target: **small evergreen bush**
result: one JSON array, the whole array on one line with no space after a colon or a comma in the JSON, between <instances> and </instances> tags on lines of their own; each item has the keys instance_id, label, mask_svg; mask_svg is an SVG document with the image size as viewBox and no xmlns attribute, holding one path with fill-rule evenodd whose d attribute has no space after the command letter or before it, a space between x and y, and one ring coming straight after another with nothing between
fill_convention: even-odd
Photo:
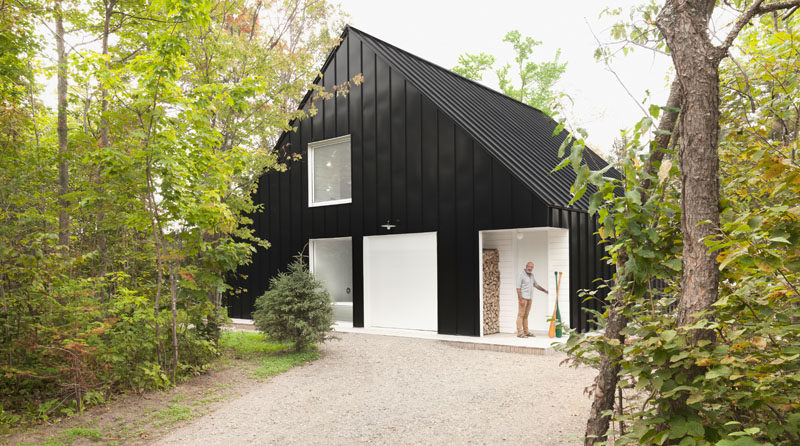
<instances>
[{"instance_id":1,"label":"small evergreen bush","mask_svg":"<svg viewBox=\"0 0 800 446\"><path fill-rule=\"evenodd\" d=\"M276 342L292 342L295 351L300 351L317 342L323 342L332 329L333 321L333 310L330 297L322 282L311 275L302 255L298 254L289 266L287 272L281 272L270 280L270 289L256 300L253 318L255 327Z\"/></svg>"}]
</instances>

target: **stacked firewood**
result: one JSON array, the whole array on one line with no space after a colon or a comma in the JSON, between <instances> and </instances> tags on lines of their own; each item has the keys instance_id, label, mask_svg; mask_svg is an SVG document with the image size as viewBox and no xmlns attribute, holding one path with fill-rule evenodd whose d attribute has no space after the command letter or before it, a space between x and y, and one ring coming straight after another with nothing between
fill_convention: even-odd
<instances>
[{"instance_id":1,"label":"stacked firewood","mask_svg":"<svg viewBox=\"0 0 800 446\"><path fill-rule=\"evenodd\" d=\"M499 253L498 249L485 249L483 252L483 307L484 335L499 333L499 316L500 304L499 306L500 288Z\"/></svg>"}]
</instances>

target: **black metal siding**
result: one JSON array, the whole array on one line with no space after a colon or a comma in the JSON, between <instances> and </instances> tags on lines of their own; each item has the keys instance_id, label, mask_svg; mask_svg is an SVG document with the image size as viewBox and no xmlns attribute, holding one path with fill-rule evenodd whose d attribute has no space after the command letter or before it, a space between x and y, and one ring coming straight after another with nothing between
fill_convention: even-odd
<instances>
[{"instance_id":1,"label":"black metal siding","mask_svg":"<svg viewBox=\"0 0 800 446\"><path fill-rule=\"evenodd\" d=\"M397 226L391 233L437 232L438 304L438 329L441 334L479 335L478 236L480 230L551 226L570 228L571 284L571 326L589 328L585 317L578 310L577 289L585 286L599 271L595 256L590 259L587 254L595 249L588 242L593 239L585 212L550 208L470 135L355 34L349 34L325 65L323 83L328 89L362 72L366 81L347 95L319 104L316 116L295 123L298 130L285 135L279 146L302 155L301 161L290 163L288 173L268 172L261 180L256 198L264 205L264 213L253 216L257 234L271 243L270 250L259 249L252 264L240 271L248 276L245 295L229 299L230 316L251 317L254 299L266 290L269 278L284 268L294 255L303 249L310 238L351 236L353 241L353 296L354 326L363 326L363 236L389 233L379 226L390 219ZM308 208L307 143L349 134L351 138L352 181L352 204Z\"/></svg>"},{"instance_id":2,"label":"black metal siding","mask_svg":"<svg viewBox=\"0 0 800 446\"><path fill-rule=\"evenodd\" d=\"M588 309L599 311L604 307L607 290L603 285L603 281L612 277L614 271L605 261L606 254L600 237L596 233L599 227L596 216L591 216L586 212L554 207L550 211L550 221L548 226L568 229L570 244L570 327L578 327L583 331L596 328L591 315L584 310ZM579 290L594 290L598 290L594 298L589 299L578 297Z\"/></svg>"}]
</instances>

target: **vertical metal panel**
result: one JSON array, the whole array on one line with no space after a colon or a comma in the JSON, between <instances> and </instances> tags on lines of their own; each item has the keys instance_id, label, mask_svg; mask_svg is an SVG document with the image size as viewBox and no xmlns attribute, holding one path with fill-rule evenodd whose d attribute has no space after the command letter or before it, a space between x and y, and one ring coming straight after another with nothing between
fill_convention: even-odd
<instances>
[{"instance_id":1,"label":"vertical metal panel","mask_svg":"<svg viewBox=\"0 0 800 446\"><path fill-rule=\"evenodd\" d=\"M455 128L453 122L442 114L438 113L438 156L439 226L437 240L438 245L437 254L438 273L439 277L438 286L438 303L439 333L456 334L458 330L457 319L458 306L456 285L457 281L456 269L457 251L455 200L455 153L454 140Z\"/></svg>"},{"instance_id":2,"label":"vertical metal panel","mask_svg":"<svg viewBox=\"0 0 800 446\"><path fill-rule=\"evenodd\" d=\"M336 205L334 206L326 206L322 207L324 215L324 227L323 232L320 236L326 238L333 237L337 236L338 222L338 214L337 210L342 206Z\"/></svg>"},{"instance_id":3,"label":"vertical metal panel","mask_svg":"<svg viewBox=\"0 0 800 446\"><path fill-rule=\"evenodd\" d=\"M376 93L377 102L376 121L376 128L377 142L376 146L377 174L377 225L382 224L391 218L391 152L390 148L391 140L391 97L390 93L391 73L389 67L381 57L376 57L376 75L375 80L377 88Z\"/></svg>"},{"instance_id":4,"label":"vertical metal panel","mask_svg":"<svg viewBox=\"0 0 800 446\"><path fill-rule=\"evenodd\" d=\"M308 196L309 192L308 175L308 150L307 152L308 143L313 140L313 127L308 119L298 123L298 131L300 135L300 145L299 150L302 156L301 164L294 168L300 170L302 193L300 194L301 200L302 223L301 228L303 241L306 242L311 238L312 228L312 210L308 206Z\"/></svg>"},{"instance_id":5,"label":"vertical metal panel","mask_svg":"<svg viewBox=\"0 0 800 446\"><path fill-rule=\"evenodd\" d=\"M292 224L290 238L293 252L300 249L298 247L304 245L302 225L303 225L303 219L302 210L304 202L303 198L302 175L302 171L305 167L305 163L299 162L292 162L289 167L289 172L290 184L288 189L291 212L291 218ZM301 151L301 135L297 132L291 132L289 139L290 143L289 150L295 153Z\"/></svg>"},{"instance_id":6,"label":"vertical metal panel","mask_svg":"<svg viewBox=\"0 0 800 446\"><path fill-rule=\"evenodd\" d=\"M363 119L362 113L363 107L362 97L364 88L353 86L348 97L349 126L348 130L351 135L352 191L350 230L352 236L353 288L353 325L357 327L363 327L363 238L364 196ZM361 51L361 42L357 40L351 40L348 36L348 78L352 79L355 75L363 73Z\"/></svg>"},{"instance_id":7,"label":"vertical metal panel","mask_svg":"<svg viewBox=\"0 0 800 446\"><path fill-rule=\"evenodd\" d=\"M421 158L422 186L422 199L423 231L434 231L439 227L438 210L439 197L438 182L439 161L438 156L438 136L439 132L436 108L428 98L421 97L421 138L422 154Z\"/></svg>"},{"instance_id":8,"label":"vertical metal panel","mask_svg":"<svg viewBox=\"0 0 800 446\"><path fill-rule=\"evenodd\" d=\"M335 54L335 58L336 74L335 81L338 86L347 86L346 82L353 77L349 75L349 66L348 62L349 56L349 45L350 37L346 36L342 41L339 48ZM349 114L348 107L349 105L348 96L337 94L335 99L336 103L336 135L341 136L349 133ZM358 90L358 87L353 88Z\"/></svg>"},{"instance_id":9,"label":"vertical metal panel","mask_svg":"<svg viewBox=\"0 0 800 446\"><path fill-rule=\"evenodd\" d=\"M474 186L474 195L475 199L473 207L474 222L475 230L478 231L491 228L492 224L492 159L486 151L476 143L473 152L474 157L473 166Z\"/></svg>"},{"instance_id":10,"label":"vertical metal panel","mask_svg":"<svg viewBox=\"0 0 800 446\"><path fill-rule=\"evenodd\" d=\"M464 335L477 335L475 322L477 303L478 279L476 270L477 236L473 221L473 210L475 201L473 190L473 144L471 139L456 125L455 132L455 213L456 265L457 333Z\"/></svg>"},{"instance_id":11,"label":"vertical metal panel","mask_svg":"<svg viewBox=\"0 0 800 446\"><path fill-rule=\"evenodd\" d=\"M405 132L406 154L406 199L407 207L406 218L408 222L407 228L408 232L419 232L423 231L422 214L422 184L421 107L419 91L405 81L406 91L405 129L401 129Z\"/></svg>"},{"instance_id":12,"label":"vertical metal panel","mask_svg":"<svg viewBox=\"0 0 800 446\"><path fill-rule=\"evenodd\" d=\"M511 178L507 172L497 160L492 159L491 167L492 171L492 211L493 227L496 229L509 228L513 228L512 221L511 198Z\"/></svg>"},{"instance_id":13,"label":"vertical metal panel","mask_svg":"<svg viewBox=\"0 0 800 446\"><path fill-rule=\"evenodd\" d=\"M278 207L277 211L280 224L280 232L277 234L273 234L273 239L280 239L279 247L280 259L281 264L288 263L290 258L294 253L291 252L290 236L292 225L290 207L289 184L289 176L285 174L283 175L278 175Z\"/></svg>"},{"instance_id":14,"label":"vertical metal panel","mask_svg":"<svg viewBox=\"0 0 800 446\"><path fill-rule=\"evenodd\" d=\"M311 238L325 238L325 213L326 207L310 207L312 222ZM322 110L311 118L310 119L310 125L312 129L311 139L307 143L307 144L313 141L317 141L325 139L324 132L325 127L324 122L324 114ZM309 161L307 164L307 170L311 169L309 156ZM318 107L324 107L324 103L320 103ZM309 125L308 120L301 125ZM308 175L313 174L309 170Z\"/></svg>"},{"instance_id":15,"label":"vertical metal panel","mask_svg":"<svg viewBox=\"0 0 800 446\"><path fill-rule=\"evenodd\" d=\"M356 327L364 327L364 295L363 284L364 280L363 271L363 237L355 234L352 238L353 276L353 325Z\"/></svg>"},{"instance_id":16,"label":"vertical metal panel","mask_svg":"<svg viewBox=\"0 0 800 446\"><path fill-rule=\"evenodd\" d=\"M408 227L406 204L407 187L406 178L406 166L405 91L405 80L397 71L392 71L390 78L391 147L390 151L391 189L391 202L389 218L397 225L396 232L406 232Z\"/></svg>"},{"instance_id":17,"label":"vertical metal panel","mask_svg":"<svg viewBox=\"0 0 800 446\"><path fill-rule=\"evenodd\" d=\"M531 225L532 219L533 203L531 193L525 189L519 180L515 178L512 178L512 205L513 227L527 227Z\"/></svg>"},{"instance_id":18,"label":"vertical metal panel","mask_svg":"<svg viewBox=\"0 0 800 446\"><path fill-rule=\"evenodd\" d=\"M591 289L589 273L589 252L591 248L589 244L589 240L588 215L585 213L576 213L579 224L578 228L580 236L579 242L580 258L581 262L579 266L580 270L580 285L581 289ZM596 304L594 299L589 299L584 306L588 308L596 309ZM588 324L592 317L588 312L586 315Z\"/></svg>"},{"instance_id":19,"label":"vertical metal panel","mask_svg":"<svg viewBox=\"0 0 800 446\"><path fill-rule=\"evenodd\" d=\"M320 115L324 123L324 131L322 139L332 138L336 136L336 116L337 112L335 99L330 100L318 101L322 112ZM333 92L336 84L336 77L335 56L332 62L325 69L323 73L323 86L327 92Z\"/></svg>"},{"instance_id":20,"label":"vertical metal panel","mask_svg":"<svg viewBox=\"0 0 800 446\"><path fill-rule=\"evenodd\" d=\"M372 51L362 45L362 60L363 74L365 79L362 88L362 98L363 110L362 127L363 143L362 147L363 159L363 232L365 236L375 234L377 226L377 175L376 152L377 145L376 126L376 56Z\"/></svg>"}]
</instances>

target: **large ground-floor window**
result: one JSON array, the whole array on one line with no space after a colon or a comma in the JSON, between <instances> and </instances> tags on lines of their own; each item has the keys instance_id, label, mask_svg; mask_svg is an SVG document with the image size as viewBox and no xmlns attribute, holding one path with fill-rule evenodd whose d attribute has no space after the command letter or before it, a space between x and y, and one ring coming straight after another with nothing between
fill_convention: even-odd
<instances>
[{"instance_id":1,"label":"large ground-floor window","mask_svg":"<svg viewBox=\"0 0 800 446\"><path fill-rule=\"evenodd\" d=\"M309 244L310 257L309 261L312 274L323 282L332 299L334 310L334 319L339 322L353 322L353 302L352 241L350 237L344 238L310 239Z\"/></svg>"}]
</instances>

